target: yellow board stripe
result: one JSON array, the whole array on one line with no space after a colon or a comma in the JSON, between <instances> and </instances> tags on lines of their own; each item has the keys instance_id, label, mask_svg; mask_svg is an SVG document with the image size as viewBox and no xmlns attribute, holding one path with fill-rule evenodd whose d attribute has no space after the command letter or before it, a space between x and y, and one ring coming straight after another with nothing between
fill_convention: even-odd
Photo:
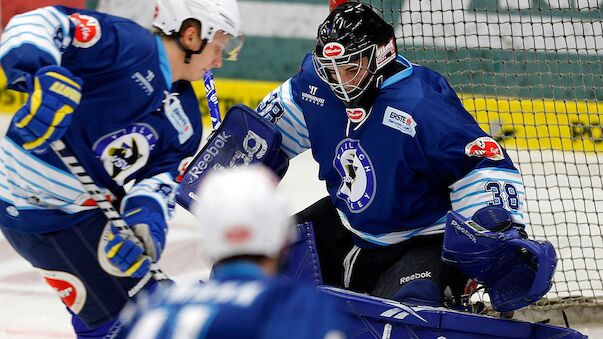
<instances>
[{"instance_id":1,"label":"yellow board stripe","mask_svg":"<svg viewBox=\"0 0 603 339\"><path fill-rule=\"evenodd\" d=\"M71 79L59 73L53 72L47 72L46 75L53 77L62 81L69 84L74 87L81 91L81 87L78 83Z\"/></svg>"},{"instance_id":2,"label":"yellow board stripe","mask_svg":"<svg viewBox=\"0 0 603 339\"><path fill-rule=\"evenodd\" d=\"M496 98L479 98L464 96L463 101L465 107L476 119L482 129L494 136L498 136L504 146L509 149L548 149L568 151L593 152L603 151L603 104L594 102L574 101Z\"/></svg>"}]
</instances>

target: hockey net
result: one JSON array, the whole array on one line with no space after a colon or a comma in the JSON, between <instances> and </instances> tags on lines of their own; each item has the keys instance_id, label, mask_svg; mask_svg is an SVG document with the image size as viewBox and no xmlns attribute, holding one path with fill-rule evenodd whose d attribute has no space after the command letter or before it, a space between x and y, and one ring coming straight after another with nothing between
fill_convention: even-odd
<instances>
[{"instance_id":1,"label":"hockey net","mask_svg":"<svg viewBox=\"0 0 603 339\"><path fill-rule=\"evenodd\" d=\"M525 215L532 238L551 240L558 252L559 260L552 290L530 310L582 309L588 305L600 310L603 305L603 193L602 185L603 159L603 104L599 103L603 96L602 84L603 64L603 11L596 0L545 0L541 1L513 0L449 0L445 1L367 0L394 27L400 53L415 63L427 66L445 75L462 98L465 106L485 130L505 146L522 173L525 186Z\"/></svg>"}]
</instances>

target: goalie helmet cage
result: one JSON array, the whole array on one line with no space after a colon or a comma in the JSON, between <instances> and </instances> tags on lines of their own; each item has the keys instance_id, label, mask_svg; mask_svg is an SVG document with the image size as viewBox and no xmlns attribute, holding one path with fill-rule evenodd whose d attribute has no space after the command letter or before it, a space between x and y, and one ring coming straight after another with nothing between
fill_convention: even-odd
<instances>
[{"instance_id":1,"label":"goalie helmet cage","mask_svg":"<svg viewBox=\"0 0 603 339\"><path fill-rule=\"evenodd\" d=\"M541 320L546 317L557 323L563 323L559 309L567 313L571 322L587 321L589 315L601 320L603 305L603 193L602 185L603 159L603 104L598 101L603 98L603 5L594 0L364 0L394 26L399 52L415 63L427 66L445 75L461 97L465 106L484 130L492 135L506 148L521 172L525 187L525 220L532 238L550 240L557 250L559 259L552 289L541 301L519 313L519 317L528 320ZM331 8L343 0L330 0Z\"/></svg>"}]
</instances>

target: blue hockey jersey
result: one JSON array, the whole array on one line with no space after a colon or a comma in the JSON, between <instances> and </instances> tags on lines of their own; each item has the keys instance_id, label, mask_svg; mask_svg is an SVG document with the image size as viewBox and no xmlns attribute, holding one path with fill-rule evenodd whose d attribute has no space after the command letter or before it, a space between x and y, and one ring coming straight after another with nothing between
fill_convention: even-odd
<instances>
[{"instance_id":1,"label":"blue hockey jersey","mask_svg":"<svg viewBox=\"0 0 603 339\"><path fill-rule=\"evenodd\" d=\"M357 244L362 247L395 244L415 236L442 233L444 229L446 212L452 209L470 218L476 210L487 205L498 205L510 210L514 222L523 224L524 189L521 177L505 150L493 139L483 131L467 111L444 77L425 67L412 64L400 55L396 60L404 69L384 81L371 109L367 112L361 109L347 109L318 76L314 68L311 55L307 55L299 72L265 97L256 110L265 118L274 123L283 136L282 148L291 158L310 148L313 156L319 165L319 179L324 180L331 199L338 211L345 227L355 234Z\"/></svg>"},{"instance_id":2,"label":"blue hockey jersey","mask_svg":"<svg viewBox=\"0 0 603 339\"><path fill-rule=\"evenodd\" d=\"M221 265L214 273L214 277L206 283L187 286L174 286L166 290L156 293L149 298L139 298L138 304L125 306L120 319L124 327L118 337L123 338L165 339L174 338L203 338L207 339L238 338L259 339L284 338L293 339L322 338L345 339L349 330L349 318L337 309L335 298L323 292L318 292L314 286L306 286L275 278L264 277L258 267L250 263L236 262Z\"/></svg>"},{"instance_id":3,"label":"blue hockey jersey","mask_svg":"<svg viewBox=\"0 0 603 339\"><path fill-rule=\"evenodd\" d=\"M122 185L134 179L136 184L127 196L146 195L156 199L167 217L173 209L173 193L181 160L197 151L201 136L201 118L197 99L189 82L172 82L172 76L166 52L159 38L130 20L92 11L54 6L42 8L13 17L4 31L0 44L0 62L6 74L9 88L29 93L33 88L33 76L39 68L49 65L61 65L83 80L82 101L73 114L72 123L63 138L95 181L108 195L119 200L125 195ZM32 154L22 148L23 142L12 125L0 145L0 221L3 226L26 232L46 232L72 226L79 220L101 213L77 180L65 167L52 150Z\"/></svg>"}]
</instances>

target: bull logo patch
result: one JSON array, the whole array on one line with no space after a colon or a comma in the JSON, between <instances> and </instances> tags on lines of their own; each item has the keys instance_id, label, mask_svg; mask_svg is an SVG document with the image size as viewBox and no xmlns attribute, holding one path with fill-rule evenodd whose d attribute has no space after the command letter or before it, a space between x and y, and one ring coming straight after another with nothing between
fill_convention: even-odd
<instances>
[{"instance_id":1,"label":"bull logo patch","mask_svg":"<svg viewBox=\"0 0 603 339\"><path fill-rule=\"evenodd\" d=\"M158 136L154 129L150 125L140 123L112 133L101 138L94 144L93 148L96 155L102 162L106 171L117 184L123 185L126 179L134 173L145 166L148 161L150 154L156 147Z\"/></svg>"},{"instance_id":2,"label":"bull logo patch","mask_svg":"<svg viewBox=\"0 0 603 339\"><path fill-rule=\"evenodd\" d=\"M333 163L335 168L341 176L341 183L336 195L339 199L344 200L352 213L358 213L366 209L371 203L375 195L376 187L376 178L372 164L367 154L361 146L359 140L349 139L342 140L338 145Z\"/></svg>"},{"instance_id":3,"label":"bull logo patch","mask_svg":"<svg viewBox=\"0 0 603 339\"><path fill-rule=\"evenodd\" d=\"M100 39L102 35L101 28L100 24L97 19L91 16L85 15L81 15L78 13L72 13L69 17L72 22L75 26L75 30L73 34L73 45L80 48L87 48L91 47L97 43Z\"/></svg>"},{"instance_id":4,"label":"bull logo patch","mask_svg":"<svg viewBox=\"0 0 603 339\"><path fill-rule=\"evenodd\" d=\"M465 154L470 157L481 157L486 158L497 161L504 159L504 155L501 146L495 140L490 137L480 137L466 145L465 150Z\"/></svg>"}]
</instances>

